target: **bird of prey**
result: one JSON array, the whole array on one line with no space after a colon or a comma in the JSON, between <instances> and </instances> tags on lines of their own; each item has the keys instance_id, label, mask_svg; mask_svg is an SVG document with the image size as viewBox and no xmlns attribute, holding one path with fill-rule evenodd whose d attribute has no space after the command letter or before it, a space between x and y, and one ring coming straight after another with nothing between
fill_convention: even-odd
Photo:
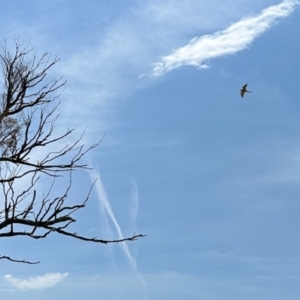
<instances>
[{"instance_id":1,"label":"bird of prey","mask_svg":"<svg viewBox=\"0 0 300 300\"><path fill-rule=\"evenodd\" d=\"M251 93L251 91L248 91L247 88L247 84L245 84L240 91L241 93L241 97L244 97L244 94L247 92Z\"/></svg>"}]
</instances>

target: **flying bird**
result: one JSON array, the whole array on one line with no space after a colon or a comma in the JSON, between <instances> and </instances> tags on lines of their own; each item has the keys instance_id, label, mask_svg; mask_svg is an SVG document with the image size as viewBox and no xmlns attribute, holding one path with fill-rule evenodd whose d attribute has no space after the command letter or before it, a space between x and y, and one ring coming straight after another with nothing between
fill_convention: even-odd
<instances>
[{"instance_id":1,"label":"flying bird","mask_svg":"<svg viewBox=\"0 0 300 300\"><path fill-rule=\"evenodd\" d=\"M245 84L240 91L241 93L241 97L244 97L244 94L247 92L251 93L251 91L248 91L247 88L247 84Z\"/></svg>"}]
</instances>

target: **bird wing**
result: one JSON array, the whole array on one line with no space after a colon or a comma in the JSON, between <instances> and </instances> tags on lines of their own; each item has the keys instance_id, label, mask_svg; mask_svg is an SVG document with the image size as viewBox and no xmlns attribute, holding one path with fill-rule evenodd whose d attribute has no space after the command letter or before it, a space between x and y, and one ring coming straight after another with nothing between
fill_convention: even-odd
<instances>
[{"instance_id":1,"label":"bird wing","mask_svg":"<svg viewBox=\"0 0 300 300\"><path fill-rule=\"evenodd\" d=\"M242 87L241 92L241 97L244 97L245 92L246 94L247 84L246 84Z\"/></svg>"}]
</instances>

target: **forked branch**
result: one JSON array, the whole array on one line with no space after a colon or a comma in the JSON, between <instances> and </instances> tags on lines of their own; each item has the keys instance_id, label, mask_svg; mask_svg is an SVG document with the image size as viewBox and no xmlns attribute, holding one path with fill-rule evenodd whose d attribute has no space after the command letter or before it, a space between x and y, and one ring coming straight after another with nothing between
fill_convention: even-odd
<instances>
[{"instance_id":1,"label":"forked branch","mask_svg":"<svg viewBox=\"0 0 300 300\"><path fill-rule=\"evenodd\" d=\"M15 39L15 52L10 52L6 44L0 54L0 63L2 67L3 83L3 91L0 100L0 184L2 188L3 197L2 208L0 206L0 238L18 236L25 236L35 239L42 239L55 232L62 235L85 241L106 244L133 241L146 235L140 234L135 234L130 237L111 240L106 240L96 237L87 237L68 230L69 226L76 221L73 213L85 207L92 191L93 185L89 189L84 200L78 203L68 198L72 185L72 174L75 170L88 169L88 165L82 161L85 155L99 145L100 141L88 146L82 144L82 136L75 140L71 140L72 128L58 133L56 123L60 115L56 112L59 105L58 99L60 92L67 82L58 79L46 80L51 68L59 61L57 57L52 58L46 53L38 57L37 50L31 46L21 47L17 39ZM69 182L64 191L57 195L54 186L58 178L65 179L67 174L69 178ZM42 193L37 188L38 181L53 179L46 193ZM2 255L0 259L6 259L11 261L32 264L39 263L15 259L8 256Z\"/></svg>"}]
</instances>

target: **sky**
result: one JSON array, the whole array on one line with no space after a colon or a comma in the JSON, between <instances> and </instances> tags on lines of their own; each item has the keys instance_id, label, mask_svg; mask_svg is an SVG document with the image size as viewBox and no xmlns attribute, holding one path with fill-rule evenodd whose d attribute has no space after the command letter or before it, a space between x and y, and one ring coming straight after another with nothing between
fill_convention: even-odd
<instances>
[{"instance_id":1,"label":"sky","mask_svg":"<svg viewBox=\"0 0 300 300\"><path fill-rule=\"evenodd\" d=\"M41 260L40 264L29 265L0 260L0 295L7 300L20 299L113 299L155 299L263 300L300 299L300 257L299 251L300 205L300 148L299 55L300 1L292 0L164 0L126 0L99 0L5 1L0 2L0 37L11 39L16 36L38 48L39 53L47 52L60 58L49 75L67 80L67 85L61 96L60 116L57 131L75 127L74 139L86 129L84 140L88 145L104 139L86 158L93 170L76 172L69 202L77 203L83 200L93 181L97 180L86 208L76 214L77 220L71 229L85 236L98 236L104 239L117 239L138 233L148 235L134 242L105 245L84 242L53 234L46 239L34 241L23 238L3 239L0 254L30 260ZM241 98L240 89L246 82L251 92Z\"/></svg>"}]
</instances>

